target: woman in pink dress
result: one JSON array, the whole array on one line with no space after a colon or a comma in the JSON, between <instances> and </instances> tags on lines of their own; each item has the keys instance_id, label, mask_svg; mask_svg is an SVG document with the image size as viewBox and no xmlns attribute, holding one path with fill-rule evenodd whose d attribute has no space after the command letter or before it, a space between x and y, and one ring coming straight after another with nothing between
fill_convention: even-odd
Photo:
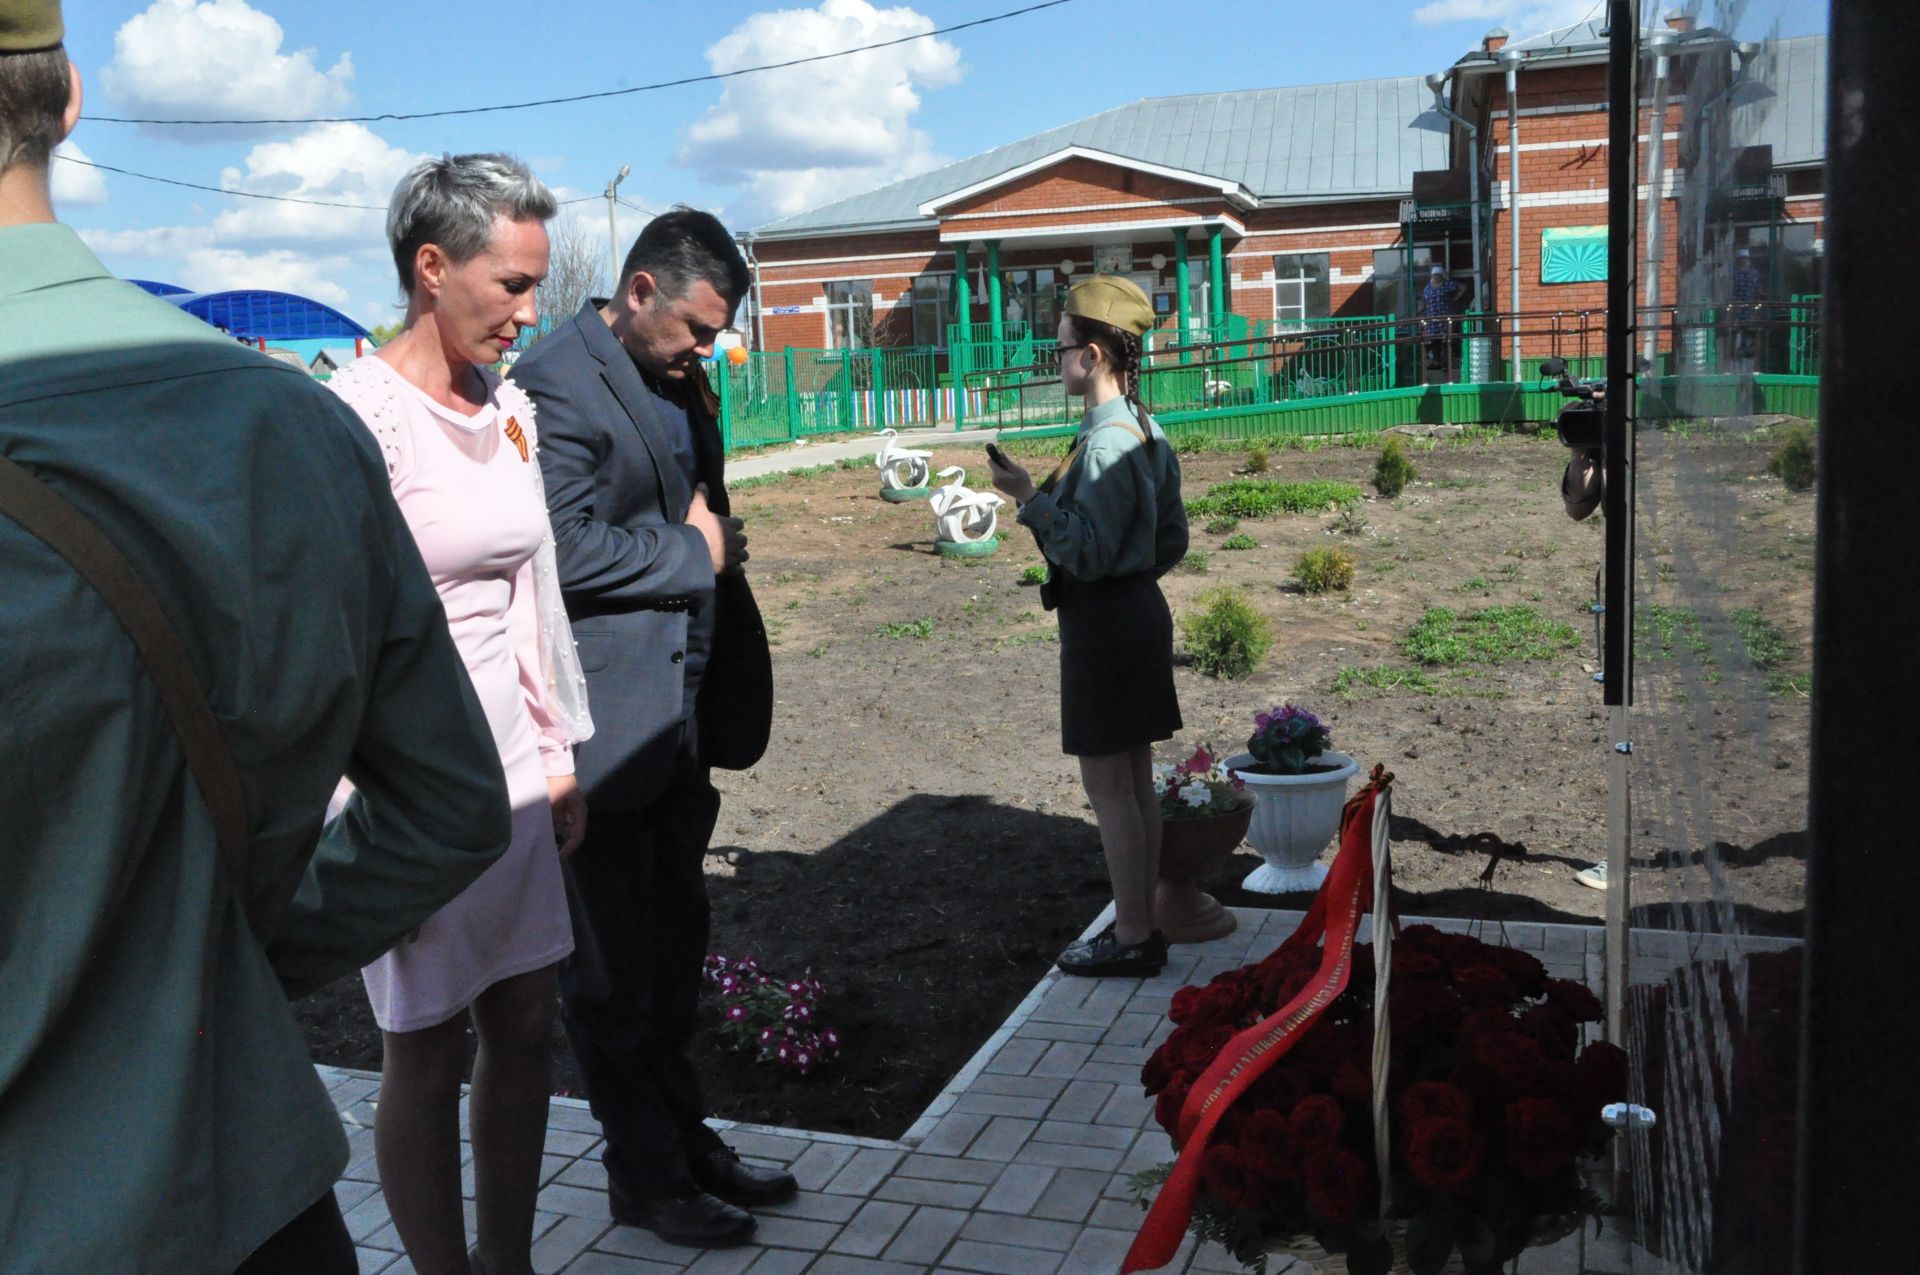
<instances>
[{"instance_id":1,"label":"woman in pink dress","mask_svg":"<svg viewBox=\"0 0 1920 1275\"><path fill-rule=\"evenodd\" d=\"M413 531L498 746L513 805L513 845L478 881L362 974L385 1048L374 1138L381 1182L400 1237L419 1275L527 1275L547 1109L557 963L573 949L560 865L585 831L585 808L574 782L566 703L542 657L542 629L567 641L565 623L536 604L536 553L551 534L537 479L534 412L523 393L488 370L536 316L535 289L547 271L552 194L517 161L494 154L426 160L400 180L389 212L388 234L408 304L404 328L390 343L339 373L330 384L358 412L385 451L394 496ZM478 1244L468 1252L462 1216L458 1111L469 1015L478 1040L469 1111L474 1157Z\"/></svg>"}]
</instances>

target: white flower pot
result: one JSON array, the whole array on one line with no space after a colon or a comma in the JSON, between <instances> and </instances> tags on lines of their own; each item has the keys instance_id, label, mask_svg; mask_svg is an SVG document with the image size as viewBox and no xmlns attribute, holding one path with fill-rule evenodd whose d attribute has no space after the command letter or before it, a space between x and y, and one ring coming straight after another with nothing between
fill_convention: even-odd
<instances>
[{"instance_id":1,"label":"white flower pot","mask_svg":"<svg viewBox=\"0 0 1920 1275\"><path fill-rule=\"evenodd\" d=\"M1257 764L1249 753L1226 758L1224 767L1237 774L1256 803L1247 840L1261 853L1264 863L1245 878L1241 888L1262 894L1317 891L1328 872L1318 859L1337 834L1349 779L1358 771L1358 763L1348 755L1327 749L1315 760L1336 769L1298 775L1271 775L1252 773L1247 768Z\"/></svg>"}]
</instances>

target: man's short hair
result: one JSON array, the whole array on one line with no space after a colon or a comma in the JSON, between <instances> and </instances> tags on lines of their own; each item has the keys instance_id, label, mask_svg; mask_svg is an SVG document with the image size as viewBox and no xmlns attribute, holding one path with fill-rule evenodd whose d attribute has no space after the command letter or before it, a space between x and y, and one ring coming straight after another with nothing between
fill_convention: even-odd
<instances>
[{"instance_id":1,"label":"man's short hair","mask_svg":"<svg viewBox=\"0 0 1920 1275\"><path fill-rule=\"evenodd\" d=\"M69 61L63 46L33 52L0 54L0 172L18 166L45 167L61 137L62 125L72 89Z\"/></svg>"},{"instance_id":2,"label":"man's short hair","mask_svg":"<svg viewBox=\"0 0 1920 1275\"><path fill-rule=\"evenodd\" d=\"M672 300L684 296L697 280L707 281L730 305L738 305L750 288L750 273L743 257L725 226L713 214L681 205L652 219L637 237L622 265L619 285L622 293L635 272L644 271L653 277L663 296Z\"/></svg>"},{"instance_id":3,"label":"man's short hair","mask_svg":"<svg viewBox=\"0 0 1920 1275\"><path fill-rule=\"evenodd\" d=\"M402 290L412 293L414 260L421 245L437 244L456 265L470 260L488 247L496 219L547 221L557 213L557 203L546 185L515 157L496 153L474 153L425 159L401 178L392 195L387 220L387 234Z\"/></svg>"}]
</instances>

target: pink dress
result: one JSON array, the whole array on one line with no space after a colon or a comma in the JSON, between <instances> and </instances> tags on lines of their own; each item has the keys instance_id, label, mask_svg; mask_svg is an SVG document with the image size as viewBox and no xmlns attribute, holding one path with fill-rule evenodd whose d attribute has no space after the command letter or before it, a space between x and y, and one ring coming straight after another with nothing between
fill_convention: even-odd
<instances>
[{"instance_id":1,"label":"pink dress","mask_svg":"<svg viewBox=\"0 0 1920 1275\"><path fill-rule=\"evenodd\" d=\"M574 772L568 736L549 706L540 669L531 558L550 528L532 479L533 410L522 390L485 372L490 401L471 417L441 406L378 358L366 356L334 376L329 386L360 414L385 451L394 496L416 539L500 753L513 809L513 842L504 856L408 939L362 971L374 1016L384 1031L414 1031L449 1020L494 982L553 964L572 951L573 942L545 779Z\"/></svg>"}]
</instances>

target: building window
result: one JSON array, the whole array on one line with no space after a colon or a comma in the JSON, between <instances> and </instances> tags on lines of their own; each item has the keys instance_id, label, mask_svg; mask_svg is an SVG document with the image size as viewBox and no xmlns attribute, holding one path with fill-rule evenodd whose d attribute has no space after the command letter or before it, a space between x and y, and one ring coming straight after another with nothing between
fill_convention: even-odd
<instances>
[{"instance_id":1,"label":"building window","mask_svg":"<svg viewBox=\"0 0 1920 1275\"><path fill-rule=\"evenodd\" d=\"M1003 318L1009 322L1024 322L1034 337L1051 340L1057 327L1065 287L1056 270L1049 268L1007 271L1003 273Z\"/></svg>"},{"instance_id":2,"label":"building window","mask_svg":"<svg viewBox=\"0 0 1920 1275\"><path fill-rule=\"evenodd\" d=\"M826 286L827 309L829 324L829 343L831 348L863 348L874 344L873 284L871 280L830 281Z\"/></svg>"},{"instance_id":3,"label":"building window","mask_svg":"<svg viewBox=\"0 0 1920 1275\"><path fill-rule=\"evenodd\" d=\"M1330 316L1330 258L1328 253L1279 254L1272 258L1273 280L1273 319L1277 325L1301 324L1302 320L1324 318Z\"/></svg>"},{"instance_id":4,"label":"building window","mask_svg":"<svg viewBox=\"0 0 1920 1275\"><path fill-rule=\"evenodd\" d=\"M952 274L918 276L912 282L912 340L914 345L941 348L946 346L947 326L950 321Z\"/></svg>"}]
</instances>

